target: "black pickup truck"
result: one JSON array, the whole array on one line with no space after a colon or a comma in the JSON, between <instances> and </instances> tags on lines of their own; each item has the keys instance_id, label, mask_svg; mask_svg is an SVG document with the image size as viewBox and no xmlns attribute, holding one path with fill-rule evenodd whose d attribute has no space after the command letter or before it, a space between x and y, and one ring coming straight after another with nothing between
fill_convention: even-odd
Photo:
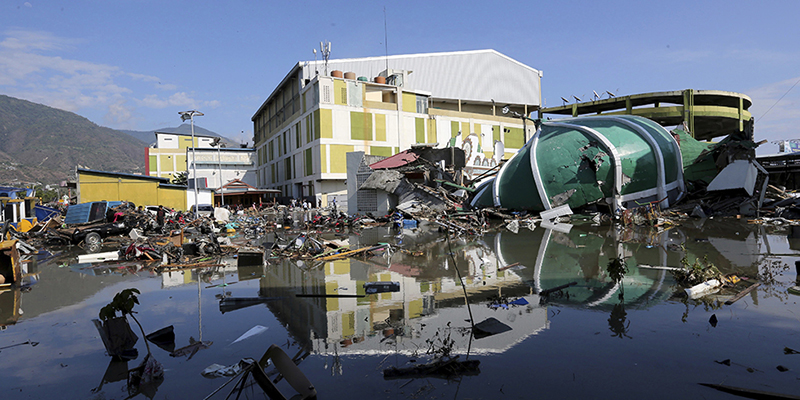
<instances>
[{"instance_id":1,"label":"black pickup truck","mask_svg":"<svg viewBox=\"0 0 800 400\"><path fill-rule=\"evenodd\" d=\"M132 228L128 226L124 221L110 223L100 222L85 225L71 226L66 228L51 230L51 233L55 232L58 236L50 238L63 242L69 242L74 244L78 244L84 242L88 245L98 244L106 237L117 235L127 235Z\"/></svg>"}]
</instances>

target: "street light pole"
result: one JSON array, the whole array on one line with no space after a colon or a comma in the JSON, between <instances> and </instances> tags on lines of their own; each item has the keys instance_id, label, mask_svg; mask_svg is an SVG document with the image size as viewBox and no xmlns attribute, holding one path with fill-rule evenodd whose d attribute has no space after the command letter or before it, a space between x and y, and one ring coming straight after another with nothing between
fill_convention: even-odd
<instances>
[{"instance_id":1,"label":"street light pole","mask_svg":"<svg viewBox=\"0 0 800 400\"><path fill-rule=\"evenodd\" d=\"M504 115L510 112L512 116L522 119L523 123L523 143L527 143L528 139L527 130L527 121L529 120L534 123L535 128L538 129L539 124L540 120L535 120L530 118L526 115L521 114L515 111L510 110L510 109L507 105L501 110Z\"/></svg>"},{"instance_id":2,"label":"street light pole","mask_svg":"<svg viewBox=\"0 0 800 400\"><path fill-rule=\"evenodd\" d=\"M194 116L203 116L204 114L196 110L192 110L188 111L183 111L178 113L181 115L182 122L185 122L188 118L191 122L192 150L192 165L193 177L194 197L194 201L195 213L197 212L198 204L198 195L196 167L196 148L194 128L194 124L193 120Z\"/></svg>"},{"instance_id":3,"label":"street light pole","mask_svg":"<svg viewBox=\"0 0 800 400\"><path fill-rule=\"evenodd\" d=\"M218 149L218 159L219 181L219 185L221 197L221 202L220 206L224 206L224 193L222 172L221 163L221 148L223 145L219 136L212 141L212 146L216 146Z\"/></svg>"}]
</instances>

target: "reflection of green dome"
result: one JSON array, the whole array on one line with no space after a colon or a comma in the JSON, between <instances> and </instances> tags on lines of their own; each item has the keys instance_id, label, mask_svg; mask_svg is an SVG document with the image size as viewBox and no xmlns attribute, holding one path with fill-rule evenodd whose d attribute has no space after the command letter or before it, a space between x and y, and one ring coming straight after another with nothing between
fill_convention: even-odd
<instances>
[{"instance_id":1,"label":"reflection of green dome","mask_svg":"<svg viewBox=\"0 0 800 400\"><path fill-rule=\"evenodd\" d=\"M619 302L618 295L620 288L607 276L606 267L609 259L616 257L616 251L613 245L597 235L587 234L579 229L572 229L568 235L545 229L537 229L533 231L521 231L517 234L502 232L495 237L495 249L502 266L518 262L526 268L516 273L539 292L573 282L578 283L564 291L568 296L551 298L551 302L596 307L611 306ZM630 270L623 279L625 302L629 304L649 301L653 296L668 288L663 282L668 277L665 271L636 269L637 259L658 257L659 248L646 249L638 248L635 255L625 261ZM647 258L646 253L653 253L651 257ZM670 293L662 293L663 297Z\"/></svg>"},{"instance_id":2,"label":"reflection of green dome","mask_svg":"<svg viewBox=\"0 0 800 400\"><path fill-rule=\"evenodd\" d=\"M503 166L490 184L482 185L472 202L473 206L495 206L517 210L541 211L564 204L576 208L606 200L615 209L619 207L629 208L646 202L661 201L662 206L667 207L681 197L684 191L681 154L677 143L664 128L650 120L634 116L594 116L544 122L530 141Z\"/></svg>"}]
</instances>

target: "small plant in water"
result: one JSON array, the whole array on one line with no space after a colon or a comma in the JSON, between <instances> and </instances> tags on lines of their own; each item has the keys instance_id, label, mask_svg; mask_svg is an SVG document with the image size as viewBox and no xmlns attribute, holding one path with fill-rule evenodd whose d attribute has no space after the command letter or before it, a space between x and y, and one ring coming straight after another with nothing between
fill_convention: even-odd
<instances>
[{"instance_id":1,"label":"small plant in water","mask_svg":"<svg viewBox=\"0 0 800 400\"><path fill-rule=\"evenodd\" d=\"M684 285L692 286L713 279L723 280L723 275L715 265L709 261L705 255L702 259L696 258L693 263L689 262L687 256L681 259L682 268L677 270L671 270L672 275L677 282Z\"/></svg>"},{"instance_id":2,"label":"small plant in water","mask_svg":"<svg viewBox=\"0 0 800 400\"><path fill-rule=\"evenodd\" d=\"M607 267L607 271L610 277L615 284L620 284L620 291L619 298L621 301L624 297L624 287L621 282L629 270L625 262L624 258L619 257L609 260Z\"/></svg>"},{"instance_id":3,"label":"small plant in water","mask_svg":"<svg viewBox=\"0 0 800 400\"><path fill-rule=\"evenodd\" d=\"M442 333L442 330L437 330L433 337L425 341L429 346L425 354L432 355L436 358L443 358L451 355L455 344L455 340L451 338L451 331L450 322L448 322L446 328L444 329L446 333Z\"/></svg>"},{"instance_id":4,"label":"small plant in water","mask_svg":"<svg viewBox=\"0 0 800 400\"><path fill-rule=\"evenodd\" d=\"M136 295L141 293L137 288L130 288L121 291L115 295L112 301L100 309L99 316L100 320L104 321L112 319L119 316L124 317L130 315L139 327L144 338L145 335L144 330L139 322L134 315L133 309L135 305L140 303ZM150 353L150 349L146 339L145 340L145 344L149 355ZM118 313L122 315L117 315Z\"/></svg>"}]
</instances>

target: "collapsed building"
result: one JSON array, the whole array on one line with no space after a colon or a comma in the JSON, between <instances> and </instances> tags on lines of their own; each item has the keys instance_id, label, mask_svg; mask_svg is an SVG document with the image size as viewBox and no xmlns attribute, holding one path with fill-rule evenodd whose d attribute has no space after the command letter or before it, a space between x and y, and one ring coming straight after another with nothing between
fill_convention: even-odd
<instances>
[{"instance_id":1,"label":"collapsed building","mask_svg":"<svg viewBox=\"0 0 800 400\"><path fill-rule=\"evenodd\" d=\"M716 143L696 141L684 126L670 132L652 120L632 115L592 116L548 121L535 120L536 133L518 152L481 175L465 177L463 167L469 164L452 162L455 148L434 149L432 145L418 146L386 159L353 153L348 166L352 173L349 180L350 195L358 204L349 208L350 213L367 211L385 213L395 209L411 215L433 212L458 211L466 208L539 213L557 208L562 208L618 215L625 210L647 205L666 209L682 203L698 214L755 215L767 199L769 173L755 161L755 144L749 135L733 134ZM457 158L466 157L463 150Z\"/></svg>"}]
</instances>

